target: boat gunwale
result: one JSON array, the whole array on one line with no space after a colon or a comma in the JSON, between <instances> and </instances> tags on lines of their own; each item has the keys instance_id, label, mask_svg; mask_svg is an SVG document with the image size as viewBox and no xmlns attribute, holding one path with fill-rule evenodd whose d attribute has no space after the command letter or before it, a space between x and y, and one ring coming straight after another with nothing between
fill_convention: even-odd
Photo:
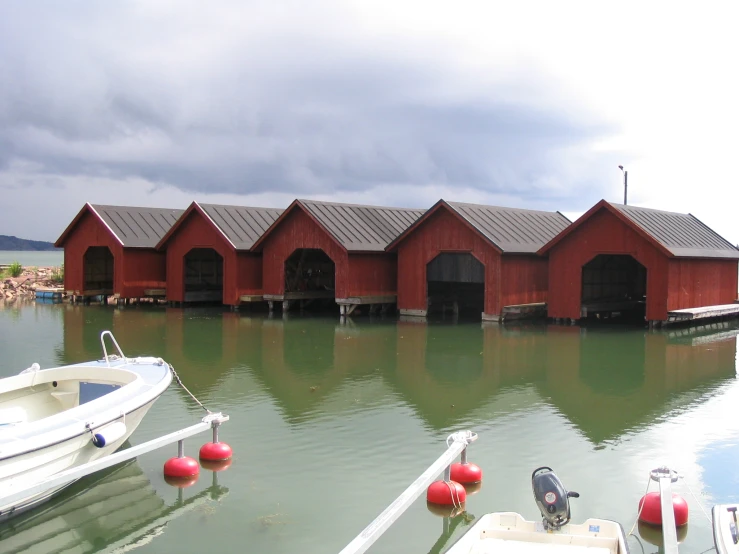
<instances>
[{"instance_id":1,"label":"boat gunwale","mask_svg":"<svg viewBox=\"0 0 739 554\"><path fill-rule=\"evenodd\" d=\"M128 366L135 366L134 360L148 360L145 358L122 359L116 366L102 365L97 361L45 369L39 372L50 372L72 368L110 369L135 375L134 379L119 388L89 402L82 404L30 423L11 426L0 431L0 439L4 433L8 439L16 438L0 446L0 463L72 440L129 415L149 403L159 398L171 384L172 374L169 368L158 382L148 383L140 373ZM46 434L54 432L67 434L57 440L40 442L29 448L21 450L27 443L27 439L13 437L11 433L13 429L29 430L29 426L37 426L39 431ZM65 415L67 420L60 428L44 430L44 423L48 426L50 419ZM101 417L102 421L95 421L89 416L91 409L108 404L114 400L112 408L96 412L95 417ZM151 358L151 363L141 364L150 367L162 364ZM119 397L123 397L122 402L114 403Z\"/></svg>"}]
</instances>

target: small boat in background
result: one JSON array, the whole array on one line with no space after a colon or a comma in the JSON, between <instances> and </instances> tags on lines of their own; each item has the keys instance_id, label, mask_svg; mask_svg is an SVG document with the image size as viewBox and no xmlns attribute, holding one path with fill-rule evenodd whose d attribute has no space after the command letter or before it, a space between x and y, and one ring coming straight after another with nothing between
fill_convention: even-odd
<instances>
[{"instance_id":1,"label":"small boat in background","mask_svg":"<svg viewBox=\"0 0 739 554\"><path fill-rule=\"evenodd\" d=\"M713 532L715 547L718 554L724 554L739 553L739 532L737 524L737 509L739 509L739 505L735 504L731 505L727 504L713 506L712 513Z\"/></svg>"},{"instance_id":2,"label":"small boat in background","mask_svg":"<svg viewBox=\"0 0 739 554\"><path fill-rule=\"evenodd\" d=\"M41 370L37 363L15 376L0 379L0 520L15 515L46 500L70 483L57 484L42 490L35 490L51 477L114 453L134 432L154 403L167 389L173 378L171 367L160 358L148 357L126 358L109 330L101 334L103 356L101 360ZM119 353L108 355L105 343L107 335ZM23 490L33 491L26 495L18 495Z\"/></svg>"}]
</instances>

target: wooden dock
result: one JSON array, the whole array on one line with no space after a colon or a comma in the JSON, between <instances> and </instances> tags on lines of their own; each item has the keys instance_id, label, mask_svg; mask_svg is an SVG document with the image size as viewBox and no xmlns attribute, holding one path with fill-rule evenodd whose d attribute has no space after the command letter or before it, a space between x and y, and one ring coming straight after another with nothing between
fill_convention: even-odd
<instances>
[{"instance_id":1,"label":"wooden dock","mask_svg":"<svg viewBox=\"0 0 739 554\"><path fill-rule=\"evenodd\" d=\"M534 303L515 305L504 306L501 315L501 320L505 321L523 319L546 318L547 314L547 303L543 302L538 303Z\"/></svg>"},{"instance_id":2,"label":"wooden dock","mask_svg":"<svg viewBox=\"0 0 739 554\"><path fill-rule=\"evenodd\" d=\"M728 304L684 309L669 311L667 320L665 324L679 323L705 319L727 317L739 317L739 302L732 304Z\"/></svg>"},{"instance_id":3,"label":"wooden dock","mask_svg":"<svg viewBox=\"0 0 739 554\"><path fill-rule=\"evenodd\" d=\"M297 291L287 292L280 294L263 294L263 299L268 302L269 310L271 313L273 311L275 302L281 302L283 312L287 312L293 303L298 302L303 307L307 305L314 300L331 299L335 298L335 292L328 290L317 290L315 291Z\"/></svg>"},{"instance_id":4,"label":"wooden dock","mask_svg":"<svg viewBox=\"0 0 739 554\"><path fill-rule=\"evenodd\" d=\"M356 296L339 299L337 297L336 302L339 306L341 315L351 315L358 306L363 305L370 305L370 312L374 311L378 309L382 311L387 311L388 306L397 303L397 294L390 294L388 295Z\"/></svg>"}]
</instances>

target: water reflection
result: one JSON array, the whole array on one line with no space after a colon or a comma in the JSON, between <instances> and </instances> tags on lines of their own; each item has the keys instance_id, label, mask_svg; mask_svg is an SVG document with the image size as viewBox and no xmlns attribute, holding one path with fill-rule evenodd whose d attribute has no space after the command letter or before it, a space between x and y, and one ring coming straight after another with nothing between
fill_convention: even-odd
<instances>
[{"instance_id":1,"label":"water reflection","mask_svg":"<svg viewBox=\"0 0 739 554\"><path fill-rule=\"evenodd\" d=\"M222 498L229 491L218 484L216 472L212 474L210 486L194 495L180 489L178 499L169 506L157 492L136 461L132 460L108 470L101 471L77 482L54 499L39 508L5 523L0 531L0 553L5 554L25 552L67 552L90 553L105 551L124 552L134 548L137 543L147 543L163 533L167 522L194 508Z\"/></svg>"},{"instance_id":2,"label":"water reflection","mask_svg":"<svg viewBox=\"0 0 739 554\"><path fill-rule=\"evenodd\" d=\"M127 354L158 354L174 365L195 396L217 393L222 400L238 400L245 392L222 384L233 373L247 371L268 390L289 422L304 421L325 412L328 400L348 393L348 383L359 380L366 384L380 378L384 385L377 402L389 391L397 392L427 426L435 430L480 423L480 417L495 417L501 410L514 413L546 402L564 416L597 447L692 404L735 375L737 325L732 323L657 332L555 325L505 326L474 323L440 324L406 321L336 323L333 318L294 317L283 319L214 310L140 309L115 310L88 306L64 306L64 349L60 363L99 358L99 331L110 327ZM481 409L503 400L510 390L518 394L506 409ZM331 410L352 409L351 397L344 403L333 402Z\"/></svg>"}]
</instances>

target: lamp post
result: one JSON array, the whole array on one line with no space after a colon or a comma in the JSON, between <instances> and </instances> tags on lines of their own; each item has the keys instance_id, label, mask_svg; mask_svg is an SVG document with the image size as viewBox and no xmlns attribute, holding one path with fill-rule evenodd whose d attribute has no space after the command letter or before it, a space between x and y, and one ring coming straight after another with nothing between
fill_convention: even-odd
<instances>
[{"instance_id":1,"label":"lamp post","mask_svg":"<svg viewBox=\"0 0 739 554\"><path fill-rule=\"evenodd\" d=\"M626 169L625 171L623 165L618 165L619 169L623 172L624 178L624 205L628 204L627 203L627 177L628 173Z\"/></svg>"}]
</instances>

